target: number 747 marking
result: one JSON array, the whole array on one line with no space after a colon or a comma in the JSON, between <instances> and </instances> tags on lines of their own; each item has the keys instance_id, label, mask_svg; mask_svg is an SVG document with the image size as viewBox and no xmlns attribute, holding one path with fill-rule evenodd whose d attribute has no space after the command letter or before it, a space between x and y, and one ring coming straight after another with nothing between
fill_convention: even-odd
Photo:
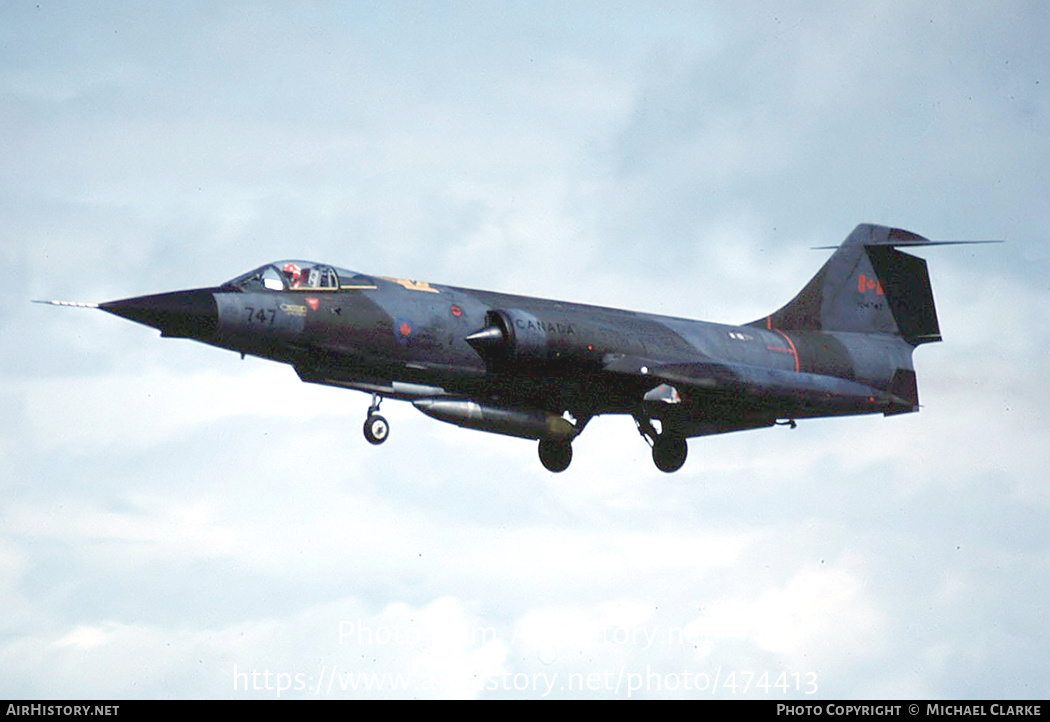
<instances>
[{"instance_id":1,"label":"number 747 marking","mask_svg":"<svg viewBox=\"0 0 1050 722\"><path fill-rule=\"evenodd\" d=\"M273 327L276 315L276 309L268 309L260 308L257 310L253 307L245 307L246 317L247 324L262 324Z\"/></svg>"}]
</instances>

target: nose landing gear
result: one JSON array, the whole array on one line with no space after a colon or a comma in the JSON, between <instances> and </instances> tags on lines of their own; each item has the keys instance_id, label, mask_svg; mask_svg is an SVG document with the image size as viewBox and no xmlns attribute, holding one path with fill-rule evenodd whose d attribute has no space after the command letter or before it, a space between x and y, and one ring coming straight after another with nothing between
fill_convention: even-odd
<instances>
[{"instance_id":1,"label":"nose landing gear","mask_svg":"<svg viewBox=\"0 0 1050 722\"><path fill-rule=\"evenodd\" d=\"M382 399L377 394L373 394L372 403L369 408L363 429L364 436L368 442L374 445L382 444L388 438L390 428L386 419L382 416L378 414L380 404Z\"/></svg>"}]
</instances>

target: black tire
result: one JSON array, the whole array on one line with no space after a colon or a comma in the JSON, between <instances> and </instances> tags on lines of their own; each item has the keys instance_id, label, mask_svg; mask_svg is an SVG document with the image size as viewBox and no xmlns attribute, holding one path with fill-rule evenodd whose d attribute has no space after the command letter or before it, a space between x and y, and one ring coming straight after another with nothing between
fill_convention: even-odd
<instances>
[{"instance_id":1,"label":"black tire","mask_svg":"<svg viewBox=\"0 0 1050 722\"><path fill-rule=\"evenodd\" d=\"M364 424L363 430L366 440L373 445L379 445L386 441L389 435L389 424L383 416L376 414L371 414L367 418Z\"/></svg>"},{"instance_id":2,"label":"black tire","mask_svg":"<svg viewBox=\"0 0 1050 722\"><path fill-rule=\"evenodd\" d=\"M676 435L660 434L653 443L652 454L654 462L658 469L666 473L672 473L680 469L686 461L688 450L686 439Z\"/></svg>"},{"instance_id":3,"label":"black tire","mask_svg":"<svg viewBox=\"0 0 1050 722\"><path fill-rule=\"evenodd\" d=\"M564 471L570 465L572 458L572 452L571 443L544 439L539 442L538 450L540 459L545 468L552 472L557 473Z\"/></svg>"}]
</instances>

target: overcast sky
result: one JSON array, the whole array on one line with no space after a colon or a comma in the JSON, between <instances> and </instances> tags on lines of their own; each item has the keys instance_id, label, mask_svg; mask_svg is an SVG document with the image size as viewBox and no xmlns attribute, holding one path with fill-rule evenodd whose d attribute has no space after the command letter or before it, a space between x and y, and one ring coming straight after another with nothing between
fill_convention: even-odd
<instances>
[{"instance_id":1,"label":"overcast sky","mask_svg":"<svg viewBox=\"0 0 1050 722\"><path fill-rule=\"evenodd\" d=\"M0 360L0 697L88 698L463 697L1047 697L1050 650L1049 276L1050 10L1045 2L623 2L71 3L43 0L0 5ZM936 239L1006 238L1008 245L926 250L945 341L916 351L921 414L836 420L691 440L688 464L671 477L657 471L630 418L601 417L589 425L565 474L546 473L532 443L449 427L391 400L382 407L393 428L382 448L364 442L365 394L301 384L291 368L176 339L99 312L31 305L32 298L96 301L216 284L275 258L311 258L355 270L727 322L747 322L786 303L828 256L810 246L836 244L860 221L896 225Z\"/></svg>"}]
</instances>

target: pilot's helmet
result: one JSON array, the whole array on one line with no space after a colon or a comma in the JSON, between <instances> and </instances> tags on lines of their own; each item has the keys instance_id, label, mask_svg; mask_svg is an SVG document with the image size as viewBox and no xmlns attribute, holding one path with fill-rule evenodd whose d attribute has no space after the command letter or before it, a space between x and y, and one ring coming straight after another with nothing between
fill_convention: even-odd
<instances>
[{"instance_id":1,"label":"pilot's helmet","mask_svg":"<svg viewBox=\"0 0 1050 722\"><path fill-rule=\"evenodd\" d=\"M301 270L299 266L293 262L289 262L282 267L282 271L288 280L290 286L294 286L299 284L301 277Z\"/></svg>"}]
</instances>

